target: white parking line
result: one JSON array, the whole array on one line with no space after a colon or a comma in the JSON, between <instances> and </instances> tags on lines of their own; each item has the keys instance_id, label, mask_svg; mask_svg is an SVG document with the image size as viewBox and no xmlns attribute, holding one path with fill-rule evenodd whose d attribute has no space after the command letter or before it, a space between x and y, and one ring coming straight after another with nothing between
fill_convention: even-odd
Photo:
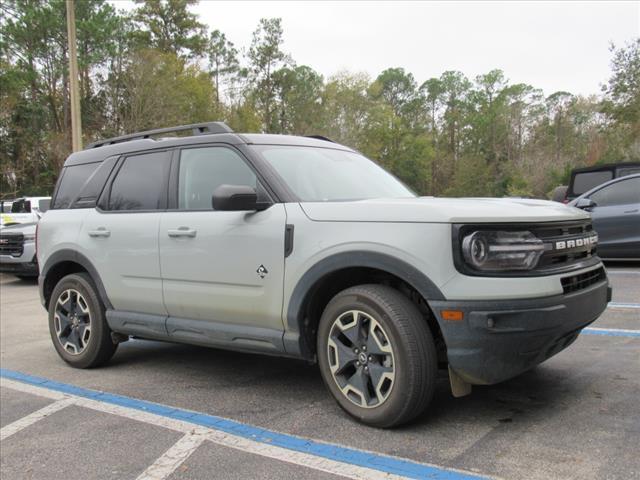
<instances>
[{"instance_id":1,"label":"white parking line","mask_svg":"<svg viewBox=\"0 0 640 480\"><path fill-rule=\"evenodd\" d=\"M140 475L136 480L163 480L170 476L206 439L206 432L194 432L185 435L172 446Z\"/></svg>"},{"instance_id":2,"label":"white parking line","mask_svg":"<svg viewBox=\"0 0 640 480\"><path fill-rule=\"evenodd\" d=\"M11 423L0 429L0 441L4 440L10 436L17 433L27 427L50 415L59 411L74 403L72 399L62 399L48 405L34 412Z\"/></svg>"},{"instance_id":3,"label":"white parking line","mask_svg":"<svg viewBox=\"0 0 640 480\"><path fill-rule=\"evenodd\" d=\"M607 274L611 274L636 275L640 275L640 270L615 270L607 269Z\"/></svg>"},{"instance_id":4,"label":"white parking line","mask_svg":"<svg viewBox=\"0 0 640 480\"><path fill-rule=\"evenodd\" d=\"M214 443L241 451L348 478L360 480L399 480L407 477L379 470L342 462L253 440L211 428L196 426L192 423L148 412L65 393L55 392L46 388L9 379L2 377L0 381L0 386L18 391L49 398L61 396L65 399L53 404L75 405L170 429L184 433L186 435L172 447L142 474L140 478L159 480L167 477L158 476L164 473L170 475L169 467L173 465L177 468L189 455L192 451L187 448L187 437L194 434ZM472 478L490 478L447 468L447 477L454 480ZM151 471L154 476L143 476ZM174 457L175 461L172 465L170 457ZM425 468L429 468L429 464L424 464ZM184 456L181 460L180 450ZM34 423L38 418L28 424ZM165 469L160 467L166 465ZM156 464L158 468L153 468Z\"/></svg>"}]
</instances>

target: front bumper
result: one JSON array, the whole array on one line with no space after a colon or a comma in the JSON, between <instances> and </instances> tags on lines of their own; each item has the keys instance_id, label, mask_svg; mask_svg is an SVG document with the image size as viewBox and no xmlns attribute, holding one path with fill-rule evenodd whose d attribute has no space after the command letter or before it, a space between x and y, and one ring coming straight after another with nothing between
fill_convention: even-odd
<instances>
[{"instance_id":1,"label":"front bumper","mask_svg":"<svg viewBox=\"0 0 640 480\"><path fill-rule=\"evenodd\" d=\"M4 259L4 255L0 259L0 273L8 273L17 275L32 276L37 277L39 272L38 267L37 260L35 256L29 261L22 260L17 262L15 261L9 262Z\"/></svg>"},{"instance_id":2,"label":"front bumper","mask_svg":"<svg viewBox=\"0 0 640 480\"><path fill-rule=\"evenodd\" d=\"M611 289L606 278L601 281L577 292L538 299L491 301L443 301L429 302L440 324L447 348L447 354L450 367L465 381L472 384L493 384L512 378L549 358L564 349L576 339L582 329L594 321L602 314L611 298ZM462 310L464 319L457 321L444 320L440 313L444 310Z\"/></svg>"},{"instance_id":3,"label":"front bumper","mask_svg":"<svg viewBox=\"0 0 640 480\"><path fill-rule=\"evenodd\" d=\"M39 272L34 242L27 241L23 245L23 250L21 256L5 255L0 255L0 273L8 273L17 275L32 276L37 276Z\"/></svg>"}]
</instances>

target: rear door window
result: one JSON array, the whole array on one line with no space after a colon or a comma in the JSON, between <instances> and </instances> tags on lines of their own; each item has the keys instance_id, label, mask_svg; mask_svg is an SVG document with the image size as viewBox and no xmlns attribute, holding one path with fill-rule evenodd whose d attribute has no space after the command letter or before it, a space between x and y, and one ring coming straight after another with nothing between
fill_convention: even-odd
<instances>
[{"instance_id":1,"label":"rear door window","mask_svg":"<svg viewBox=\"0 0 640 480\"><path fill-rule=\"evenodd\" d=\"M112 182L109 195L108 210L115 211L158 210L166 208L168 177L171 159L170 152L163 151L131 156L127 157Z\"/></svg>"}]
</instances>

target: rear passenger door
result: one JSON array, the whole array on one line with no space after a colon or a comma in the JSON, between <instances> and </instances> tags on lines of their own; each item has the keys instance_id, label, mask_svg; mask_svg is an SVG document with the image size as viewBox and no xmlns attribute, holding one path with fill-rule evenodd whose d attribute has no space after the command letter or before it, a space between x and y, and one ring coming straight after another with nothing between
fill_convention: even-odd
<instances>
[{"instance_id":1,"label":"rear passenger door","mask_svg":"<svg viewBox=\"0 0 640 480\"><path fill-rule=\"evenodd\" d=\"M270 200L256 172L239 151L227 146L208 146L183 149L177 153L178 161L172 174L174 193L174 209L163 214L160 224L160 257L165 305L170 316L167 322L167 330L173 338L204 344L232 344L240 342L244 348L253 344L261 349L280 349L283 327L281 315L284 268L284 243L286 216L283 204L275 203L265 211L215 211L212 207L212 194L219 185L247 185L257 189L260 198Z\"/></svg>"},{"instance_id":2,"label":"rear passenger door","mask_svg":"<svg viewBox=\"0 0 640 480\"><path fill-rule=\"evenodd\" d=\"M82 225L78 241L83 253L89 258L98 271L110 300L116 310L161 315L166 316L162 295L162 283L160 275L158 233L161 213L167 207L167 190L171 158L171 151L157 151L149 153L128 156L120 160L104 189L98 203L98 207L88 212Z\"/></svg>"}]
</instances>

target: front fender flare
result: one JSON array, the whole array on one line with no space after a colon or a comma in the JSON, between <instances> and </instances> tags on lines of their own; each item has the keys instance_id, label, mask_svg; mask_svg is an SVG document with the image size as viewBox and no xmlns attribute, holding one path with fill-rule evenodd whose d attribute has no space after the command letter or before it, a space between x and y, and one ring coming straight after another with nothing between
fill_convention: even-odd
<instances>
[{"instance_id":1,"label":"front fender flare","mask_svg":"<svg viewBox=\"0 0 640 480\"><path fill-rule=\"evenodd\" d=\"M287 353L308 359L312 359L312 348L307 343L304 337L304 307L310 293L315 285L328 274L347 268L359 267L377 269L393 275L404 281L416 290L427 302L431 300L438 301L445 300L444 296L437 286L423 272L406 262L390 255L376 252L364 251L348 251L332 255L321 260L306 271L295 286L291 295L286 313L286 327L283 339Z\"/></svg>"}]
</instances>

